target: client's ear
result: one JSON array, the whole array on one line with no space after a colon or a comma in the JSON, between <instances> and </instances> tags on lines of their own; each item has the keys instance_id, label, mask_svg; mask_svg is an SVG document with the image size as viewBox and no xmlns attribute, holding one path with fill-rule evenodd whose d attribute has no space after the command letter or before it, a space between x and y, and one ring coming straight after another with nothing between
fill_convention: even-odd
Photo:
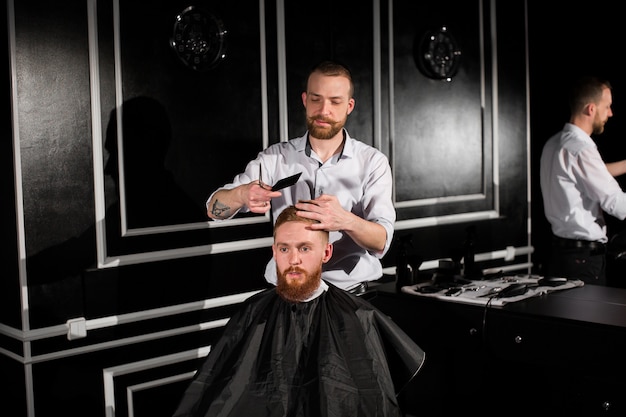
<instances>
[{"instance_id":1,"label":"client's ear","mask_svg":"<svg viewBox=\"0 0 626 417\"><path fill-rule=\"evenodd\" d=\"M329 261L331 259L333 251L333 244L331 243L327 243L324 252L324 257L322 258L322 262L325 263Z\"/></svg>"}]
</instances>

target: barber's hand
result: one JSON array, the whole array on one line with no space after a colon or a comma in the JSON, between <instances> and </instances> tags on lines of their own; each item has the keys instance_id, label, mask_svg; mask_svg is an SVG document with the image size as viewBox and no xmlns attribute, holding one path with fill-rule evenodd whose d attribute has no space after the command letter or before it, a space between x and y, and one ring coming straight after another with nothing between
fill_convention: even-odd
<instances>
[{"instance_id":1,"label":"barber's hand","mask_svg":"<svg viewBox=\"0 0 626 417\"><path fill-rule=\"evenodd\" d=\"M245 204L251 212L263 214L271 209L271 199L282 195L280 191L271 191L270 187L261 183L258 181L254 181L247 184L244 188L245 198L244 196Z\"/></svg>"},{"instance_id":2,"label":"barber's hand","mask_svg":"<svg viewBox=\"0 0 626 417\"><path fill-rule=\"evenodd\" d=\"M294 205L299 210L297 214L302 217L313 219L319 221L319 224L312 224L310 229L321 230L336 231L350 229L348 226L354 219L354 215L350 212L344 210L336 196L332 195L322 195L313 200L301 200Z\"/></svg>"}]
</instances>

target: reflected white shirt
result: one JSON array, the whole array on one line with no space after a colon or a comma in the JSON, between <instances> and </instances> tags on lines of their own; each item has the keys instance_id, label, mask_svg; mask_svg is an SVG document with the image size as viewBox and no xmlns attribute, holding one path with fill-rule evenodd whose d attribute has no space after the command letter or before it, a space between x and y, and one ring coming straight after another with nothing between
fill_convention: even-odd
<instances>
[{"instance_id":1,"label":"reflected white shirt","mask_svg":"<svg viewBox=\"0 0 626 417\"><path fill-rule=\"evenodd\" d=\"M282 210L300 200L316 198L323 194L336 196L343 208L366 220L378 223L384 227L387 233L386 245L382 252L370 252L357 245L349 236L341 231L330 232L330 240L333 245L333 256L323 267L322 278L342 289L350 289L361 282L379 279L382 275L382 266L380 259L387 253L392 241L396 214L392 199L392 174L388 159L382 152L371 146L350 137L344 128L345 141L343 151L324 163L307 144L308 131L304 136L271 145L257 155L256 159L248 163L243 173L237 175L230 184L225 185L219 189L231 189L258 179L259 175L259 164L262 164L262 171L263 182L271 185L283 178L301 172L303 173L295 185L281 190L283 196L272 199L272 218L275 219ZM276 284L276 269L274 260L270 259L265 271L265 277L268 282ZM247 207L242 207L241 212L249 211Z\"/></svg>"},{"instance_id":2,"label":"reflected white shirt","mask_svg":"<svg viewBox=\"0 0 626 417\"><path fill-rule=\"evenodd\" d=\"M544 146L540 162L540 181L545 215L551 226L553 234L562 238L607 242L606 225L603 215L603 211L621 220L626 219L626 196L619 184L609 172L592 138L574 124L566 123L563 129L548 140Z\"/></svg>"}]
</instances>

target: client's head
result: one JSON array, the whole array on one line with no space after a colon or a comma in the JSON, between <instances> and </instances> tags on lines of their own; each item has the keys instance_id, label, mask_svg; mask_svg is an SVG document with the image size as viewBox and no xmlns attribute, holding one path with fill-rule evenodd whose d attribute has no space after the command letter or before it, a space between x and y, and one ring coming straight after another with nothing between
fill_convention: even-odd
<instances>
[{"instance_id":1,"label":"client's head","mask_svg":"<svg viewBox=\"0 0 626 417\"><path fill-rule=\"evenodd\" d=\"M329 231L311 229L311 225L318 223L316 220L308 219L297 215L297 209L293 206L289 206L281 212L275 223L274 230L273 256L276 262L277 274L277 284L276 291L283 298L292 302L298 302L303 301L310 297L320 285L322 266L332 257L332 245L329 241Z\"/></svg>"}]
</instances>

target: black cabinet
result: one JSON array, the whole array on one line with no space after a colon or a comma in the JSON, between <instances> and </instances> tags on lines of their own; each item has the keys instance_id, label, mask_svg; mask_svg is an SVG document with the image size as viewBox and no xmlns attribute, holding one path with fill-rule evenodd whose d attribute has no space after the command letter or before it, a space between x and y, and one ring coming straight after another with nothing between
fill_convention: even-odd
<instances>
[{"instance_id":1,"label":"black cabinet","mask_svg":"<svg viewBox=\"0 0 626 417\"><path fill-rule=\"evenodd\" d=\"M623 379L626 374L624 355L626 344L626 329L583 322L575 322L547 317L540 317L504 311L489 316L484 349L488 351L490 372L494 375L506 375L506 382L520 391L530 390L532 401L524 406L529 412L538 409L574 415L625 415L625 401L622 393L624 385Z\"/></svg>"},{"instance_id":2,"label":"black cabinet","mask_svg":"<svg viewBox=\"0 0 626 417\"><path fill-rule=\"evenodd\" d=\"M482 313L482 308L442 302L430 299L416 300L412 297L395 293L395 287L384 284L371 302L388 315L406 331L426 353L426 358L423 368L410 384L400 395L403 410L408 413L421 416L448 415L452 412L460 412L467 409L463 406L480 394L480 388L483 384Z\"/></svg>"},{"instance_id":3,"label":"black cabinet","mask_svg":"<svg viewBox=\"0 0 626 417\"><path fill-rule=\"evenodd\" d=\"M459 412L476 412L482 415L528 415L539 412L555 415L626 415L626 401L623 393L626 365L626 290L613 288L588 286L561 291L499 307L484 307L398 293L392 285L383 284L371 302L393 318L426 352L426 361L423 370L400 396L406 414L428 416L448 415Z\"/></svg>"}]
</instances>

